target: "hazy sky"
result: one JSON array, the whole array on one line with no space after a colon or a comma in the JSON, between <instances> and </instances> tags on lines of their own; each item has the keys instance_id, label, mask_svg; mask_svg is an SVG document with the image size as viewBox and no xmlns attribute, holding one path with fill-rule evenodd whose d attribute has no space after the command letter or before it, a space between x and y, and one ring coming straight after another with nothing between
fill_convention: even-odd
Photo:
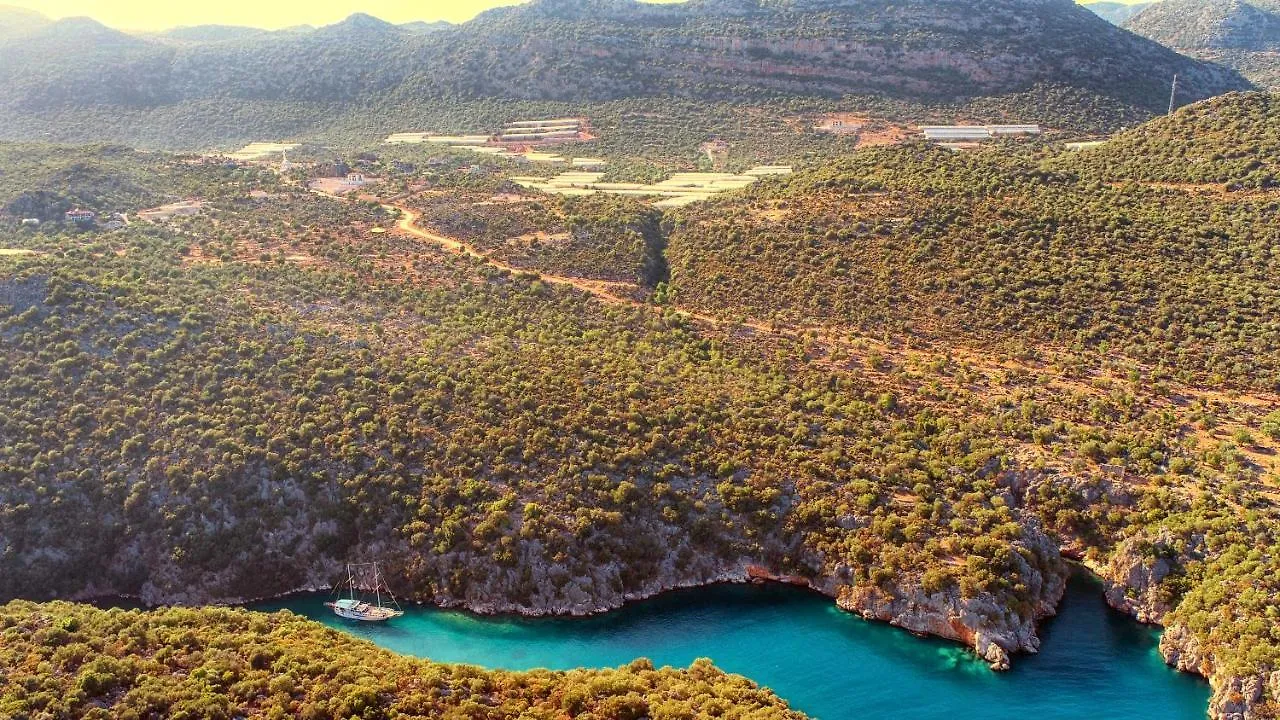
<instances>
[{"instance_id":1,"label":"hazy sky","mask_svg":"<svg viewBox=\"0 0 1280 720\"><path fill-rule=\"evenodd\" d=\"M363 12L396 23L418 20L434 20L463 21L486 9L503 5L518 4L516 0L175 0L0 0L0 4L33 9L55 19L73 16L89 16L109 26L124 29L155 30L188 25L211 24L243 25L273 29L303 24L322 25L338 21L355 12Z\"/></svg>"},{"instance_id":2,"label":"hazy sky","mask_svg":"<svg viewBox=\"0 0 1280 720\"><path fill-rule=\"evenodd\" d=\"M111 27L135 30L157 30L180 26L207 24L243 25L273 29L303 24L320 25L335 22L355 12L364 12L391 22L400 23L416 20L463 22L483 10L503 5L518 4L519 0L0 0L0 4L34 9L52 18L87 15Z\"/></svg>"}]
</instances>

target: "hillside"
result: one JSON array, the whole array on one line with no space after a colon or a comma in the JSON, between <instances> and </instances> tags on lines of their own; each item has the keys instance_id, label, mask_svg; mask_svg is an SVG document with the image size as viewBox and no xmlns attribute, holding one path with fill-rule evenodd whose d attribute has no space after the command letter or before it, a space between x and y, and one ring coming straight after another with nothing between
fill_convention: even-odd
<instances>
[{"instance_id":1,"label":"hillside","mask_svg":"<svg viewBox=\"0 0 1280 720\"><path fill-rule=\"evenodd\" d=\"M51 23L48 18L37 12L24 8L4 5L0 5L0 41L9 36L16 36L31 33Z\"/></svg>"},{"instance_id":2,"label":"hillside","mask_svg":"<svg viewBox=\"0 0 1280 720\"><path fill-rule=\"evenodd\" d=\"M411 205L423 214L422 224L446 235L467 242L496 259L518 267L597 280L622 282L651 287L666 277L660 212L636 200L607 195L543 198L504 186L479 188L443 188L417 197ZM500 203L489 200L500 196Z\"/></svg>"},{"instance_id":3,"label":"hillside","mask_svg":"<svg viewBox=\"0 0 1280 720\"><path fill-rule=\"evenodd\" d=\"M261 35L266 31L249 27L221 25L201 25L175 28L164 32L160 37L176 41L202 43L236 41Z\"/></svg>"},{"instance_id":4,"label":"hillside","mask_svg":"<svg viewBox=\"0 0 1280 720\"><path fill-rule=\"evenodd\" d=\"M0 215L49 221L61 219L63 213L74 208L83 208L99 213L148 207L202 193L218 196L224 191L216 183L217 179L243 175L242 171L226 168L208 167L199 175L170 155L136 152L121 146L61 147L39 145L0 145Z\"/></svg>"},{"instance_id":5,"label":"hillside","mask_svg":"<svg viewBox=\"0 0 1280 720\"><path fill-rule=\"evenodd\" d=\"M762 104L854 98L861 103L887 100L904 106L968 106L987 117L1091 128L1129 124L1163 108L1167 78L1178 72L1188 100L1246 87L1242 78L1223 68L1192 60L1118 29L1068 0L948 0L817 0L779 3L698 1L658 6L626 0L580 3L540 0L525 5L491 11L467 23L424 32L357 15L337 25L311 31L246 34L231 30L199 29L165 38L133 38L83 20L64 21L0 42L0 64L15 69L0 91L0 115L5 138L46 139L53 124L60 140L124 140L153 146L196 147L203 143L314 133L352 119L365 132L389 118L438 118L441 106L487 99L596 104L636 97Z\"/></svg>"},{"instance_id":6,"label":"hillside","mask_svg":"<svg viewBox=\"0 0 1280 720\"><path fill-rule=\"evenodd\" d=\"M1206 95L1229 81L1226 76L1120 33L1073 3L1052 0L970 3L960 0L944 3L886 0L786 2L695 2L665 6L645 6L629 2L571 3L543 0L522 6L485 13L445 43L440 56L456 69L442 80L461 93L478 86L501 96L529 87L541 96L576 99L664 93L845 95L871 92L905 97L950 99L1015 92L1040 84L1056 84L1085 89L1135 106L1151 107L1157 88L1121 66L1170 69L1176 64L1197 78L1193 81ZM498 56L509 46L532 62L525 76L487 71L513 56ZM541 68L573 67L577 63L586 72L574 74L572 86ZM555 37L576 37L572 47L546 41Z\"/></svg>"},{"instance_id":7,"label":"hillside","mask_svg":"<svg viewBox=\"0 0 1280 720\"><path fill-rule=\"evenodd\" d=\"M1280 4L1270 0L1163 0L1150 6L1123 24L1129 30L1190 55L1235 68L1260 86L1280 90Z\"/></svg>"},{"instance_id":8,"label":"hillside","mask_svg":"<svg viewBox=\"0 0 1280 720\"><path fill-rule=\"evenodd\" d=\"M383 238L367 230L390 219L370 208L288 192L264 206L230 198L172 230L142 225L103 235L15 233L9 241L39 253L12 259L3 285L6 364L22 370L0 382L5 434L21 440L4 448L0 469L5 535L0 595L46 597L121 592L167 603L227 600L327 583L357 546L384 559L399 591L410 597L489 611L585 612L676 586L742 576L750 561L803 572L825 591L855 605L880 597L872 588L926 582L938 594L921 603L962 609L981 634L938 628L998 662L1035 644L1033 624L1061 594L1065 570L1037 526L995 497L996 440L953 425L854 376L834 380L819 368L789 368L785 356L758 352L638 306L597 304L590 296L528 275L504 273L452 258L400 233ZM56 445L42 418L74 418ZM986 558L980 569L946 563L953 553ZM927 515L893 497L929 497ZM863 479L832 485L834 467ZM204 388L198 400L176 391L194 381ZM899 468L893 475L874 470L886 460ZM863 518L843 529L840 516Z\"/></svg>"},{"instance_id":9,"label":"hillside","mask_svg":"<svg viewBox=\"0 0 1280 720\"><path fill-rule=\"evenodd\" d=\"M1224 183L1233 189L1272 189L1280 187L1280 94L1248 93L1230 95L1183 108L1170 117L1160 118L1114 137L1105 144L1062 159L1058 166L1113 182L1119 180L1189 184Z\"/></svg>"},{"instance_id":10,"label":"hillside","mask_svg":"<svg viewBox=\"0 0 1280 720\"><path fill-rule=\"evenodd\" d=\"M536 198L474 176L465 157L423 171L398 169L389 158L363 158L404 210L323 198L263 173L111 149L7 148L33 186L57 187L66 164L77 168L63 194L96 198L100 209L131 212L175 183L210 202L201 216L98 232L0 217L0 249L0 282L0 508L0 598L76 598L125 594L156 603L230 602L332 583L351 558L379 557L398 595L485 612L584 613L679 586L745 578L751 565L800 578L850 612L963 643L1000 668L1039 646L1037 623L1054 612L1068 572L1060 554L1081 559L1106 579L1111 603L1166 630L1161 650L1168 661L1212 680L1214 717L1274 717L1280 650L1266 623L1280 605L1274 554L1280 523L1276 261L1275 188L1226 184L1252 175L1229 152L1269 136L1268 98L1240 95L1183 110L1167 121L1193 136L1212 137L1219 185L1134 182L1138 169L1114 169L1094 156L1007 145L964 155L918 145L867 151L661 218L634 201ZM1116 141L1150 134L1141 156L1154 166L1180 156L1156 122ZM665 258L670 275L645 260Z\"/></svg>"},{"instance_id":11,"label":"hillside","mask_svg":"<svg viewBox=\"0 0 1280 720\"><path fill-rule=\"evenodd\" d=\"M1273 414L1280 381L1276 327L1276 185L1268 159L1276 157L1273 97L1247 94L1203 103L1117 138L1116 144L1074 155L1019 152L1010 145L964 156L919 145L864 153L681 212L668 241L669 303L707 314L800 331L817 346L849 333L918 352L940 364L963 361L994 366L1082 401L1091 391L1071 385L1073 377L1104 393L1121 393L1139 404L1165 394L1170 404L1145 405L1142 437L1189 442L1210 427L1195 412L1209 388L1231 386L1253 393L1258 409ZM1224 477L1251 464L1261 470L1264 499L1236 509L1156 522L1121 540L1100 542L1107 560L1089 563L1117 583L1108 597L1115 606L1168 627L1161 648L1169 662L1210 676L1215 690L1213 717L1275 717L1277 644L1269 630L1228 650L1221 644L1235 632L1216 625L1236 592L1253 607L1245 614L1280 611L1275 569L1263 570L1280 526L1280 493L1269 449L1249 460L1259 436L1246 430L1212 441L1237 461L1214 461ZM1039 515L1060 538L1080 537L1086 546L1099 541L1066 517L1053 511ZM1126 389L1095 381L1117 362L1129 368ZM1231 504L1232 490L1205 488L1199 500ZM869 362L894 364L888 351L878 350ZM1038 491L1055 498L1062 486L1053 482ZM1176 498L1180 483L1165 476L1164 482ZM1169 560L1135 560L1134 550ZM1244 658L1253 654L1274 656L1256 665ZM1051 418L1072 415L1060 408L1045 410ZM1169 391L1169 381L1200 390ZM1280 436L1275 413L1265 425ZM1112 455L1096 446L1076 452ZM948 397L945 385L929 394Z\"/></svg>"},{"instance_id":12,"label":"hillside","mask_svg":"<svg viewBox=\"0 0 1280 720\"><path fill-rule=\"evenodd\" d=\"M1221 49L1266 50L1276 49L1280 44L1280 6L1267 0L1163 0L1152 4L1125 24L1128 29L1172 47L1191 49Z\"/></svg>"},{"instance_id":13,"label":"hillside","mask_svg":"<svg viewBox=\"0 0 1280 720\"><path fill-rule=\"evenodd\" d=\"M252 717L347 718L431 717L500 720L534 717L629 718L695 718L732 717L744 720L801 720L779 698L740 677L726 675L703 659L687 669L655 668L643 659L616 670L511 673L409 659L284 612L271 615L232 610L105 611L66 603L35 604L18 602L0 606L0 715L16 719L43 717L114 718L166 717L217 720Z\"/></svg>"},{"instance_id":14,"label":"hillside","mask_svg":"<svg viewBox=\"0 0 1280 720\"><path fill-rule=\"evenodd\" d=\"M930 343L1054 345L1086 351L1106 348L1201 383L1214 376L1238 385L1280 390L1280 342L1271 320L1280 309L1270 278L1276 271L1270 247L1278 240L1271 193L1229 193L1227 189L1275 190L1278 126L1273 95L1236 95L1194 106L1119 137L1100 148L1038 164L1033 157L1010 158L1010 147L953 158L948 151L920 145L866 153L685 212L667 242L672 289L679 300L714 312L743 312L758 318L853 327L863 332L905 335ZM1209 188L1122 184L1123 180L1227 185Z\"/></svg>"},{"instance_id":15,"label":"hillside","mask_svg":"<svg viewBox=\"0 0 1280 720\"><path fill-rule=\"evenodd\" d=\"M1098 2L1084 2L1080 4L1109 22L1116 25L1122 25L1151 3L1126 3L1103 0Z\"/></svg>"}]
</instances>

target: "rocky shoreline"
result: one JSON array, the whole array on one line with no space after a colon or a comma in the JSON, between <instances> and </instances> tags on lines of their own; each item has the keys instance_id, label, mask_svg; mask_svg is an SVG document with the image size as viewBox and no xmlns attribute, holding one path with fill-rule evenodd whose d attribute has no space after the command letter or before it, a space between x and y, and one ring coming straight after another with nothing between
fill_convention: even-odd
<instances>
[{"instance_id":1,"label":"rocky shoreline","mask_svg":"<svg viewBox=\"0 0 1280 720\"><path fill-rule=\"evenodd\" d=\"M881 621L919 635L931 636L962 643L996 671L1009 670L1014 654L1039 652L1038 622L1055 615L1070 573L1064 561L1061 571L1040 577L1031 616L1025 619L989 598L962 598L953 590L928 593L918 584L903 584L888 588L840 583L832 573L818 579L776 572L752 559L740 559L681 576L656 576L641 589L587 598L544 598L536 605L480 598L471 593L463 597L440 594L415 602L484 615L509 615L527 617L585 617L614 611L628 603L648 599L666 592L724 583L780 583L809 589L833 600L839 608L871 621ZM1261 720L1264 716L1256 714L1268 691L1280 696L1280 670L1242 679L1219 672L1210 653L1202 652L1195 637L1183 625L1166 625L1159 649L1169 666L1207 678L1213 692L1208 715L1214 720ZM1105 564L1067 555L1102 581L1108 605L1146 624L1163 625L1169 609L1155 589L1170 569L1163 561L1151 563L1122 544ZM327 592L333 588L327 583L315 581L259 597L210 598L125 595L88 589L70 599L82 602L102 602L105 598L135 601L148 608L166 605L248 605L305 593Z\"/></svg>"},{"instance_id":2,"label":"rocky shoreline","mask_svg":"<svg viewBox=\"0 0 1280 720\"><path fill-rule=\"evenodd\" d=\"M1121 543L1105 564L1082 559L1082 564L1103 581L1107 605L1144 623L1164 627L1158 649L1166 663L1180 671L1195 674L1208 680L1212 693L1207 715L1213 720L1266 720L1272 716L1263 709L1268 691L1274 697L1280 697L1280 670L1265 671L1253 676L1232 675L1219 667L1212 653L1201 647L1200 641L1185 625L1167 620L1172 608L1159 590L1159 585L1174 569L1170 559L1142 552L1139 545L1148 541L1160 546L1168 542L1169 538L1157 537L1152 541L1141 538L1132 538Z\"/></svg>"},{"instance_id":3,"label":"rocky shoreline","mask_svg":"<svg viewBox=\"0 0 1280 720\"><path fill-rule=\"evenodd\" d=\"M870 621L884 622L919 635L930 635L965 644L995 670L1008 670L1012 653L1038 651L1040 643L1035 623L1054 614L1065 589L1066 574L1049 579L1050 592L1037 605L1033 621L1022 621L990 599L961 600L956 592L925 593L922 589L893 588L892 592L877 588L844 585L831 578L814 581L802 576L775 573L759 563L744 559L694 577L656 579L642 590L594 599L592 603L570 602L549 603L533 607L509 601L476 601L472 598L443 595L414 602L490 616L501 615L528 617L586 617L615 611L626 604L652 598L663 593L718 584L777 583L808 589L834 600L838 607ZM258 597L218 598L203 602L190 602L191 598L159 598L88 590L71 597L72 601L104 604L112 600L127 600L151 608L172 605L214 605L241 606L280 599L299 594L332 591L332 584L310 583L287 590ZM991 622L988 618L999 618L1001 622Z\"/></svg>"}]
</instances>

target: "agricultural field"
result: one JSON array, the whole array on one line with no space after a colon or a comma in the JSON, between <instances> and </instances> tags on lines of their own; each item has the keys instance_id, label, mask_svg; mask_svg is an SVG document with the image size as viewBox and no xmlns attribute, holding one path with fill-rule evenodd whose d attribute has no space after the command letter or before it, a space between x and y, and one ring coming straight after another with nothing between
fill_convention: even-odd
<instances>
[{"instance_id":1,"label":"agricultural field","mask_svg":"<svg viewBox=\"0 0 1280 720\"><path fill-rule=\"evenodd\" d=\"M548 194L568 196L585 196L599 193L640 198L656 199L653 206L661 208L674 208L709 199L715 195L745 188L765 177L788 175L793 171L790 166L757 166L741 174L704 172L698 173L675 173L665 179L650 184L638 183L604 182L605 173L571 171L549 178L515 176L510 178L512 182L525 188Z\"/></svg>"},{"instance_id":2,"label":"agricultural field","mask_svg":"<svg viewBox=\"0 0 1280 720\"><path fill-rule=\"evenodd\" d=\"M300 147L300 143L276 142L253 142L234 152L229 155L231 159L243 161L264 160L277 158L286 153Z\"/></svg>"}]
</instances>

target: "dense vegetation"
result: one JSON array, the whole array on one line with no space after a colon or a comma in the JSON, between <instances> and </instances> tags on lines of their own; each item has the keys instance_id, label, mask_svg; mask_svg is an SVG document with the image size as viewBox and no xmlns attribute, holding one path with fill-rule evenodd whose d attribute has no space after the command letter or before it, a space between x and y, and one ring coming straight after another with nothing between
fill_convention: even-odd
<instances>
[{"instance_id":1,"label":"dense vegetation","mask_svg":"<svg viewBox=\"0 0 1280 720\"><path fill-rule=\"evenodd\" d=\"M105 611L67 603L35 604L18 602L0 606L0 715L13 720L59 717L128 720L162 717L177 720L229 720L236 718L364 719L425 718L480 720L571 717L593 720L726 718L732 720L778 720L802 718L771 693L700 660L687 669L656 668L643 658L617 670L512 673L408 659L285 612L269 615L233 610Z\"/></svg>"},{"instance_id":2,"label":"dense vegetation","mask_svg":"<svg viewBox=\"0 0 1280 720\"><path fill-rule=\"evenodd\" d=\"M376 210L304 198L259 209L234 207L189 223L183 233L135 229L82 244L36 235L14 239L57 255L20 257L4 286L6 357L3 468L5 503L4 595L72 594L95 586L154 597L244 597L328 580L342 559L383 548L402 587L418 597L504 600L516 607L539 609L652 588L672 573L705 576L743 557L759 557L815 575L839 562L850 581L878 583L931 568L930 558L987 557L981 574L940 562L933 582L1006 599L1017 617L1029 618L1042 574L1058 561L993 492L995 444L977 427L910 404L849 377L788 369L788 359L724 347L681 321L637 309L604 307L536 280L444 266L439 256L361 232L382 220ZM84 525L85 507L98 507L92 526ZM276 228L290 239L265 247ZM864 518L842 532L840 517Z\"/></svg>"},{"instance_id":3,"label":"dense vegetation","mask_svg":"<svg viewBox=\"0 0 1280 720\"><path fill-rule=\"evenodd\" d=\"M251 597L332 582L346 560L379 558L397 591L419 599L486 609L567 612L614 605L627 595L739 573L750 562L806 578L854 610L883 597L972 619L973 627L1013 636L1053 606L1065 573L1058 548L1087 561L1114 582L1115 602L1169 627L1166 639L1205 661L1188 666L1215 677L1219 703L1235 702L1230 681L1270 676L1280 665L1276 617L1277 445L1276 189L1259 183L1229 191L1224 184L1252 176L1230 148L1269 137L1267 113L1251 115L1247 96L1184 112L1168 121L1223 148L1203 153L1219 188L1150 186L1136 163L1114 171L1103 149L1073 156L1041 147L1000 146L964 155L917 145L859 153L666 218L671 281L656 288L657 308L602 300L538 277L536 270L637 282L638 239L657 218L637 203L604 199L493 201L507 187L442 165L403 170L391 185L434 224L532 272L504 273L483 261L446 254L405 233L372 233L394 219L376 203L338 202L223 166L175 165L192 193L211 199L204 216L101 233L0 224L0 247L34 252L0 259L0 598L130 593L151 601L194 602ZM510 239L573 227L589 230L563 253L529 253ZM100 178L125 155L85 150L80 178ZM1174 150L1122 135L1156 163ZM1277 714L1271 689L1251 706L1258 718Z\"/></svg>"},{"instance_id":4,"label":"dense vegetation","mask_svg":"<svg viewBox=\"0 0 1280 720\"><path fill-rule=\"evenodd\" d=\"M220 197L248 178L254 178L270 187L276 180L257 171L215 165L192 167L192 160L181 160L166 154L142 153L118 146L71 147L0 144L0 214L18 218L35 218L45 221L61 221L66 211L79 207L103 214L148 207L198 194Z\"/></svg>"},{"instance_id":5,"label":"dense vegetation","mask_svg":"<svg viewBox=\"0 0 1280 720\"><path fill-rule=\"evenodd\" d=\"M968 345L1002 346L1032 353L1041 342L1084 352L1120 353L1189 382L1280 389L1280 339L1275 322L1280 306L1273 280L1277 271L1277 196L1145 185L1122 180L1229 183L1231 188L1274 188L1278 114L1269 95L1235 96L1188 109L1078 155L1044 157L1005 146L962 156L924 145L867 152L685 212L668 242L674 298L701 308L791 324L817 322L933 342L959 340Z\"/></svg>"},{"instance_id":6,"label":"dense vegetation","mask_svg":"<svg viewBox=\"0 0 1280 720\"><path fill-rule=\"evenodd\" d=\"M661 213L636 200L607 195L576 197L540 197L523 193L517 186L468 190L444 186L416 196L412 206L423 213L420 224L451 237L463 240L478 250L508 264L557 274L654 286L667 278L660 225Z\"/></svg>"},{"instance_id":7,"label":"dense vegetation","mask_svg":"<svg viewBox=\"0 0 1280 720\"><path fill-rule=\"evenodd\" d=\"M1102 146L1085 150L1060 162L1055 166L1109 182L1124 181L1203 184L1208 183L1228 184L1230 190L1280 188L1280 95L1264 93L1228 94L1211 102L1193 105L1112 138Z\"/></svg>"},{"instance_id":8,"label":"dense vegetation","mask_svg":"<svg viewBox=\"0 0 1280 720\"><path fill-rule=\"evenodd\" d=\"M1212 395L1195 389L1225 385L1275 392L1277 384L1275 265L1280 204L1273 178L1277 116L1269 95L1220 98L1132 131L1095 150L1068 155L1003 146L963 156L918 145L866 153L682 212L668 241L672 302L718 314L754 318L820 338L855 329L915 352L1006 368L1012 357L1025 384L999 401L1006 408L1024 402L1024 417L1042 414L1076 437L1071 453L1102 463L1107 471L1031 484L1026 500L1051 531L1118 581L1115 602L1171 627L1167 652L1190 668L1216 676L1215 714L1227 716L1247 692L1226 678L1260 677L1262 701L1248 703L1252 717L1273 717L1278 708L1271 674L1280 664L1280 643L1271 620L1280 609L1274 549L1280 517L1271 449L1280 432L1273 393L1258 397L1261 414L1239 426L1241 405L1230 411L1234 428L1225 432ZM1101 387L1126 410L1103 422L1113 439L1086 440L1081 431L1098 409L1078 381L1096 389L1118 361L1129 377L1122 390L1108 381ZM1053 449L1057 430L1040 428L1020 437ZM1197 491L1180 479L1190 466L1202 477ZM925 381L915 392L937 398L937 385ZM1199 458L1178 459L1177 454L1199 446ZM877 350L872 366L893 362ZM1145 477L1138 487L1115 479Z\"/></svg>"}]
</instances>

